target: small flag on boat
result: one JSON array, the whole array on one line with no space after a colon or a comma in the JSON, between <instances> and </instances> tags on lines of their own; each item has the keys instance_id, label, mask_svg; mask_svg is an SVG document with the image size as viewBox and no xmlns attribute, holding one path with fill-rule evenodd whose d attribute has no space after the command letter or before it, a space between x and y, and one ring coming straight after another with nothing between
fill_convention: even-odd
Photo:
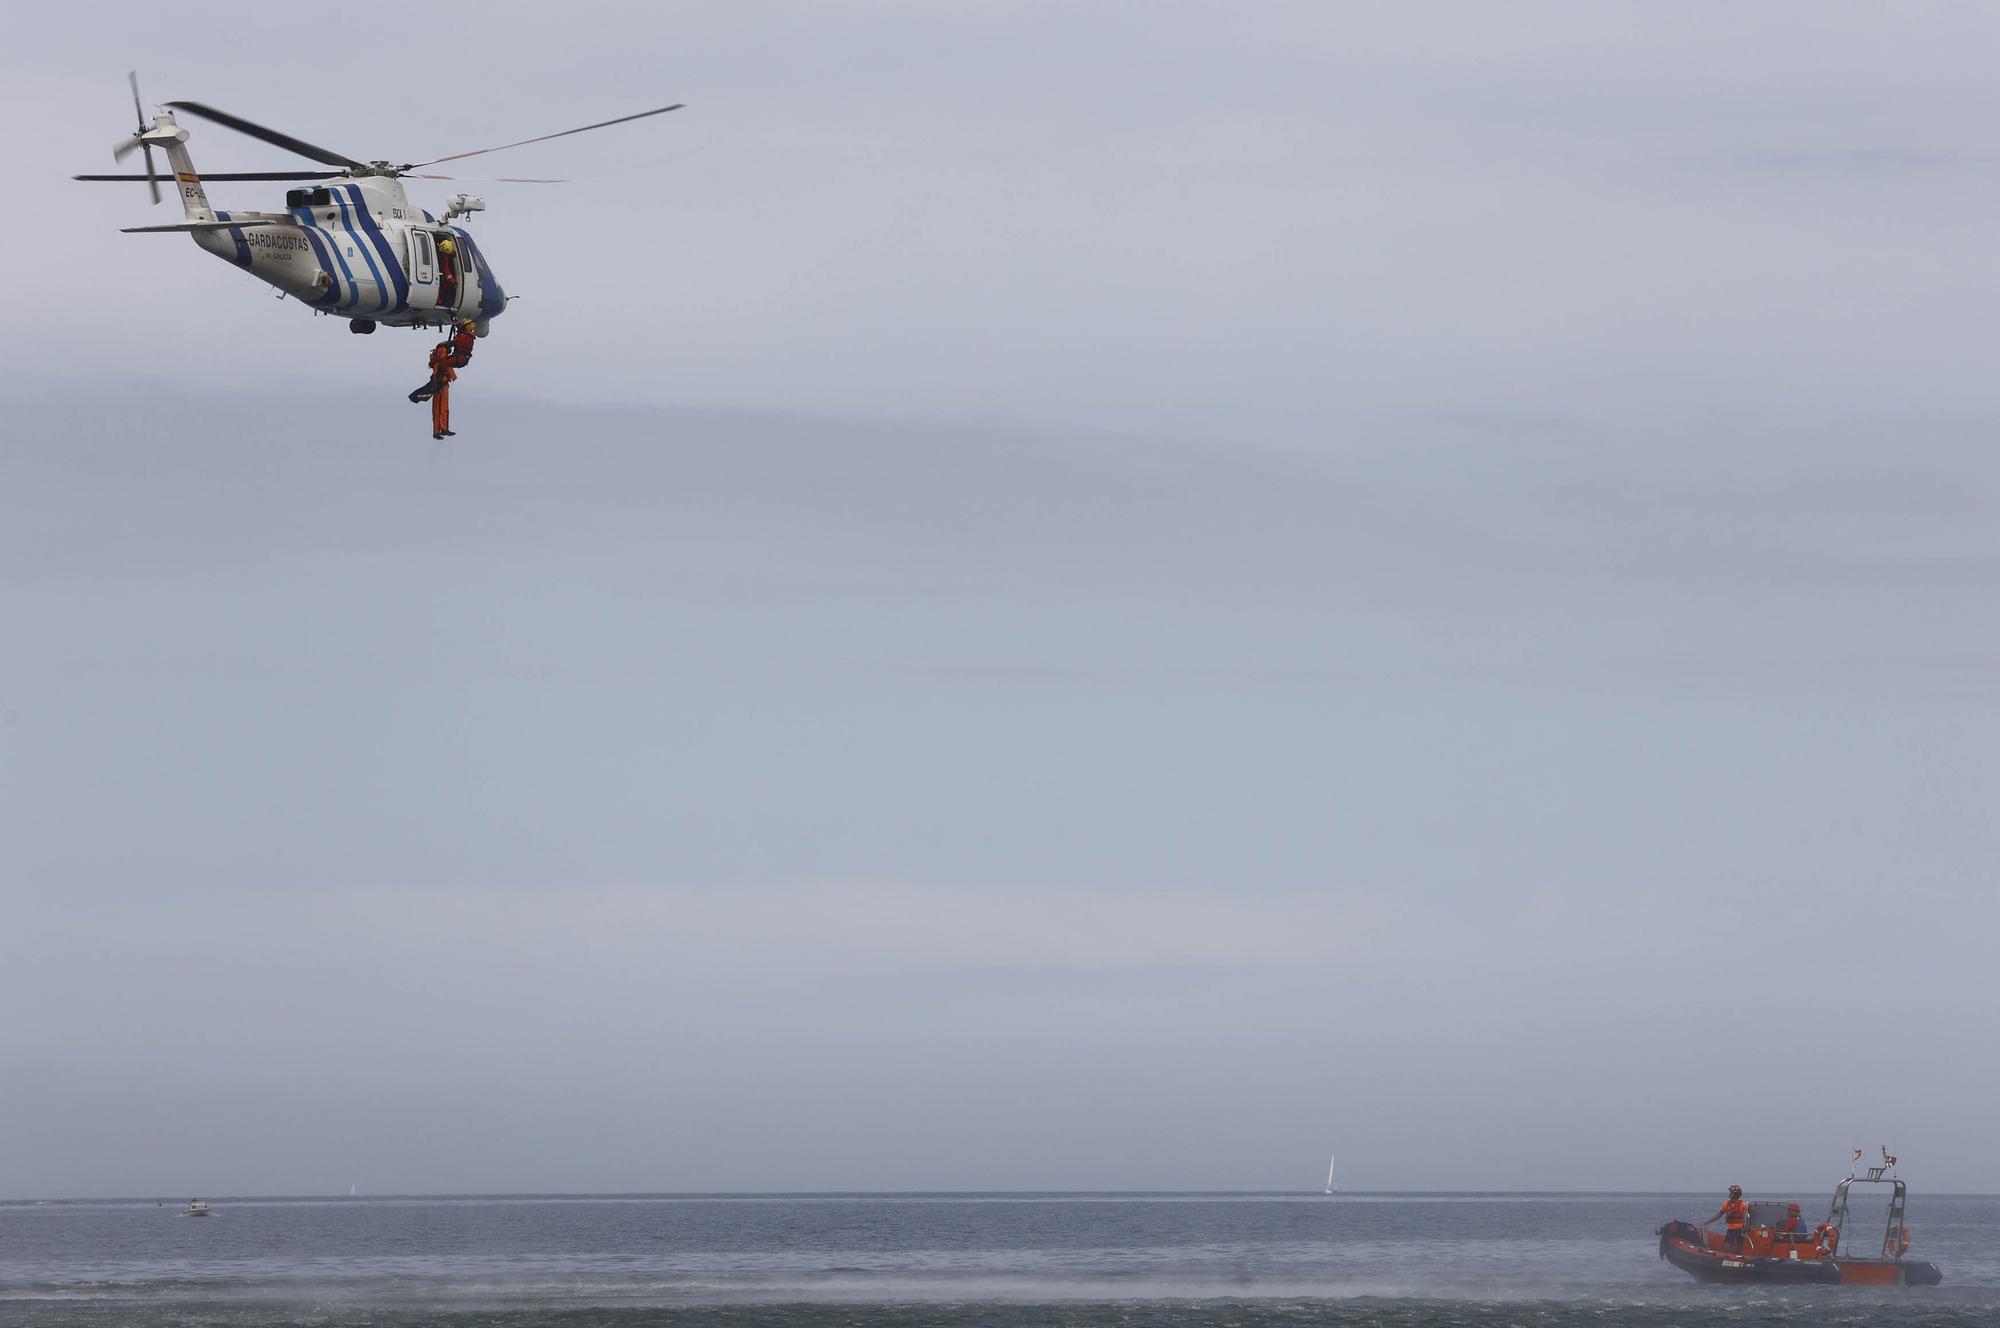
<instances>
[{"instance_id":1,"label":"small flag on boat","mask_svg":"<svg viewBox=\"0 0 2000 1328\"><path fill-rule=\"evenodd\" d=\"M1864 1151L1863 1149L1858 1148L1853 1151L1853 1161L1857 1162L1862 1158Z\"/></svg>"},{"instance_id":2,"label":"small flag on boat","mask_svg":"<svg viewBox=\"0 0 2000 1328\"><path fill-rule=\"evenodd\" d=\"M1897 1165L1897 1158L1893 1155L1888 1154L1885 1146L1882 1150L1882 1155L1885 1166L1893 1168Z\"/></svg>"}]
</instances>

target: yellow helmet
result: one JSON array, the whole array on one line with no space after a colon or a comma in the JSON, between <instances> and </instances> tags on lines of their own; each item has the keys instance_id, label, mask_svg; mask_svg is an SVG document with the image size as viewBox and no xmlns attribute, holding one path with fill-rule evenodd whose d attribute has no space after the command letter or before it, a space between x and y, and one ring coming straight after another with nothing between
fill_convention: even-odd
<instances>
[{"instance_id":1,"label":"yellow helmet","mask_svg":"<svg viewBox=\"0 0 2000 1328\"><path fill-rule=\"evenodd\" d=\"M443 239L439 241L438 247L440 252L446 254L451 254L455 253L455 245L453 241L449 239Z\"/></svg>"}]
</instances>

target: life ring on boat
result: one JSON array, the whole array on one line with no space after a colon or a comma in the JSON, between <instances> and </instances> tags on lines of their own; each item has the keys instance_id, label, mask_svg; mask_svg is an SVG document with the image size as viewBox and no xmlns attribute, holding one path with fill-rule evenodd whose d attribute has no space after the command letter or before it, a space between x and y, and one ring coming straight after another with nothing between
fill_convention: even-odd
<instances>
[{"instance_id":1,"label":"life ring on boat","mask_svg":"<svg viewBox=\"0 0 2000 1328\"><path fill-rule=\"evenodd\" d=\"M1900 1257L1908 1252L1911 1244L1911 1234L1908 1226L1901 1226L1893 1233L1885 1243L1886 1251L1893 1257Z\"/></svg>"},{"instance_id":2,"label":"life ring on boat","mask_svg":"<svg viewBox=\"0 0 2000 1328\"><path fill-rule=\"evenodd\" d=\"M1837 1228L1827 1223L1822 1223L1816 1230L1816 1244L1826 1255L1831 1256L1836 1250L1839 1239L1839 1232Z\"/></svg>"}]
</instances>

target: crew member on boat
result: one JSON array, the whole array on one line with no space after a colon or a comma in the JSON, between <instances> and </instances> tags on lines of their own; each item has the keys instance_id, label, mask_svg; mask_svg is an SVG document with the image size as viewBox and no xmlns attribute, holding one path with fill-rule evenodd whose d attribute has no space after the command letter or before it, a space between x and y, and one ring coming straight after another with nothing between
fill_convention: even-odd
<instances>
[{"instance_id":1,"label":"crew member on boat","mask_svg":"<svg viewBox=\"0 0 2000 1328\"><path fill-rule=\"evenodd\" d=\"M1739 1255L1743 1252L1746 1227L1749 1213L1749 1204L1744 1200L1742 1186L1732 1184L1729 1188L1727 1198L1717 1212L1700 1224L1705 1227L1721 1218L1725 1223L1725 1250Z\"/></svg>"}]
</instances>

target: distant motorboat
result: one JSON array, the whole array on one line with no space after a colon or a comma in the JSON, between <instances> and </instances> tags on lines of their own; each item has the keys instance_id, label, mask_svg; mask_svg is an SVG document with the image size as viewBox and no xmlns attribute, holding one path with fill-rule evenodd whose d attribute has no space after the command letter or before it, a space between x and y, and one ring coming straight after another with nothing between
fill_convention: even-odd
<instances>
[{"instance_id":1,"label":"distant motorboat","mask_svg":"<svg viewBox=\"0 0 2000 1328\"><path fill-rule=\"evenodd\" d=\"M205 1217L210 1215L210 1209L207 1203L197 1198L191 1199L186 1207L181 1210L179 1215L189 1217Z\"/></svg>"},{"instance_id":2,"label":"distant motorboat","mask_svg":"<svg viewBox=\"0 0 2000 1328\"><path fill-rule=\"evenodd\" d=\"M1329 1168L1324 1190L1324 1194L1331 1195L1335 1193L1335 1155L1330 1154L1329 1163Z\"/></svg>"}]
</instances>

